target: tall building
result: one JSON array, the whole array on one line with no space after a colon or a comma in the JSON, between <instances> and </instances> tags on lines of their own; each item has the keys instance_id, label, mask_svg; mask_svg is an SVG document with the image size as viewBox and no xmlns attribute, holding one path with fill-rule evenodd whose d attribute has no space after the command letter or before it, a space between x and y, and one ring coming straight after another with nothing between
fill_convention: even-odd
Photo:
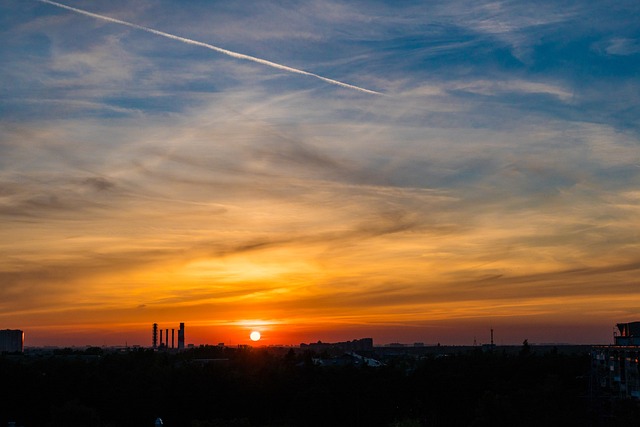
<instances>
[{"instance_id":1,"label":"tall building","mask_svg":"<svg viewBox=\"0 0 640 427\"><path fill-rule=\"evenodd\" d=\"M4 330L0 330L0 352L24 352L24 332L21 330L11 330L8 329Z\"/></svg>"},{"instance_id":2,"label":"tall building","mask_svg":"<svg viewBox=\"0 0 640 427\"><path fill-rule=\"evenodd\" d=\"M180 323L180 328L178 332L178 350L184 350L185 346L185 328L184 323Z\"/></svg>"},{"instance_id":3,"label":"tall building","mask_svg":"<svg viewBox=\"0 0 640 427\"><path fill-rule=\"evenodd\" d=\"M635 322L625 323L620 323L616 325L619 331L620 335L615 336L615 344L619 346L636 346L640 345L640 320Z\"/></svg>"},{"instance_id":4,"label":"tall building","mask_svg":"<svg viewBox=\"0 0 640 427\"><path fill-rule=\"evenodd\" d=\"M621 335L615 335L615 344L607 346L596 346L592 348L592 380L596 393L612 398L631 399L640 399L640 322L616 324Z\"/></svg>"}]
</instances>

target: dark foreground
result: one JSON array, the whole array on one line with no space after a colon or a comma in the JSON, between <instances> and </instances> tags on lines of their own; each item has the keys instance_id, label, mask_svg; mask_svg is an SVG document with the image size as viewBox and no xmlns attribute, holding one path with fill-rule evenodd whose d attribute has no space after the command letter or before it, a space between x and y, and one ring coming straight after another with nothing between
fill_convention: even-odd
<instances>
[{"instance_id":1,"label":"dark foreground","mask_svg":"<svg viewBox=\"0 0 640 427\"><path fill-rule=\"evenodd\" d=\"M140 350L111 353L95 348L80 352L68 350L42 356L0 356L0 427L12 421L23 427L50 426L72 427L83 426L153 426L156 418L161 416L165 426L201 427L300 426L531 426L552 425L611 426L635 425L640 414L635 402L611 402L592 395L589 382L590 360L588 353L568 354L555 351L539 352L528 347L517 353L468 351L456 354L420 356L402 355L385 356L383 367L358 366L348 363L343 366L321 367L313 363L314 354L279 350L203 347L176 354Z\"/></svg>"}]
</instances>

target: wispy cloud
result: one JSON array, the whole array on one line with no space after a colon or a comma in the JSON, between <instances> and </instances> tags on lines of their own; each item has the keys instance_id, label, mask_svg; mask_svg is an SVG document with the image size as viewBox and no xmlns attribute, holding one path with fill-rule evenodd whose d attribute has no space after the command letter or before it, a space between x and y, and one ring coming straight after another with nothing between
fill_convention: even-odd
<instances>
[{"instance_id":1,"label":"wispy cloud","mask_svg":"<svg viewBox=\"0 0 640 427\"><path fill-rule=\"evenodd\" d=\"M605 49L606 52L611 55L616 55L625 56L632 55L640 53L640 41L636 39L622 38L614 38L609 41L608 45Z\"/></svg>"},{"instance_id":2,"label":"wispy cloud","mask_svg":"<svg viewBox=\"0 0 640 427\"><path fill-rule=\"evenodd\" d=\"M453 85L452 90L458 90L485 95L504 95L509 93L530 94L537 94L554 96L563 101L571 101L573 94L561 87L545 83L526 81L511 81L500 80L496 81L484 80L480 80L461 83L462 84Z\"/></svg>"}]
</instances>

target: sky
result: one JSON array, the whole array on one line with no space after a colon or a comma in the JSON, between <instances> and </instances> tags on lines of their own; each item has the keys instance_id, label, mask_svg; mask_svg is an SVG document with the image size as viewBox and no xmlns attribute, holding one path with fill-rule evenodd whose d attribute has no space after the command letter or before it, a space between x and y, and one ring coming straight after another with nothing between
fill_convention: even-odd
<instances>
[{"instance_id":1,"label":"sky","mask_svg":"<svg viewBox=\"0 0 640 427\"><path fill-rule=\"evenodd\" d=\"M1 0L0 11L0 327L25 330L26 345L150 345L152 323L171 330L184 321L188 344L246 344L251 330L260 330L264 346L373 337L375 345L393 342L466 345L488 343L493 328L497 344L544 343L611 343L616 322L640 321L640 3L633 1L290 1L64 0L63 4L95 15L36 0Z\"/></svg>"}]
</instances>

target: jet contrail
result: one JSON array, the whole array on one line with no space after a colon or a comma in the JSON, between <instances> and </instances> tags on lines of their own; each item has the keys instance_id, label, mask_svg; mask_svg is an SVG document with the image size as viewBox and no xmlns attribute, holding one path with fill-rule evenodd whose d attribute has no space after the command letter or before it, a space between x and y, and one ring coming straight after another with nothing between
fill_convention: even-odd
<instances>
[{"instance_id":1,"label":"jet contrail","mask_svg":"<svg viewBox=\"0 0 640 427\"><path fill-rule=\"evenodd\" d=\"M382 95L382 93L342 82L302 70L283 65L259 58L235 52L205 43L167 33L140 25L90 12L63 4L48 0L37 0L37 1L75 12L87 16L109 22L126 26L185 43L206 48L235 58L251 61L277 69L293 73L314 77L328 83L370 94Z\"/></svg>"}]
</instances>

